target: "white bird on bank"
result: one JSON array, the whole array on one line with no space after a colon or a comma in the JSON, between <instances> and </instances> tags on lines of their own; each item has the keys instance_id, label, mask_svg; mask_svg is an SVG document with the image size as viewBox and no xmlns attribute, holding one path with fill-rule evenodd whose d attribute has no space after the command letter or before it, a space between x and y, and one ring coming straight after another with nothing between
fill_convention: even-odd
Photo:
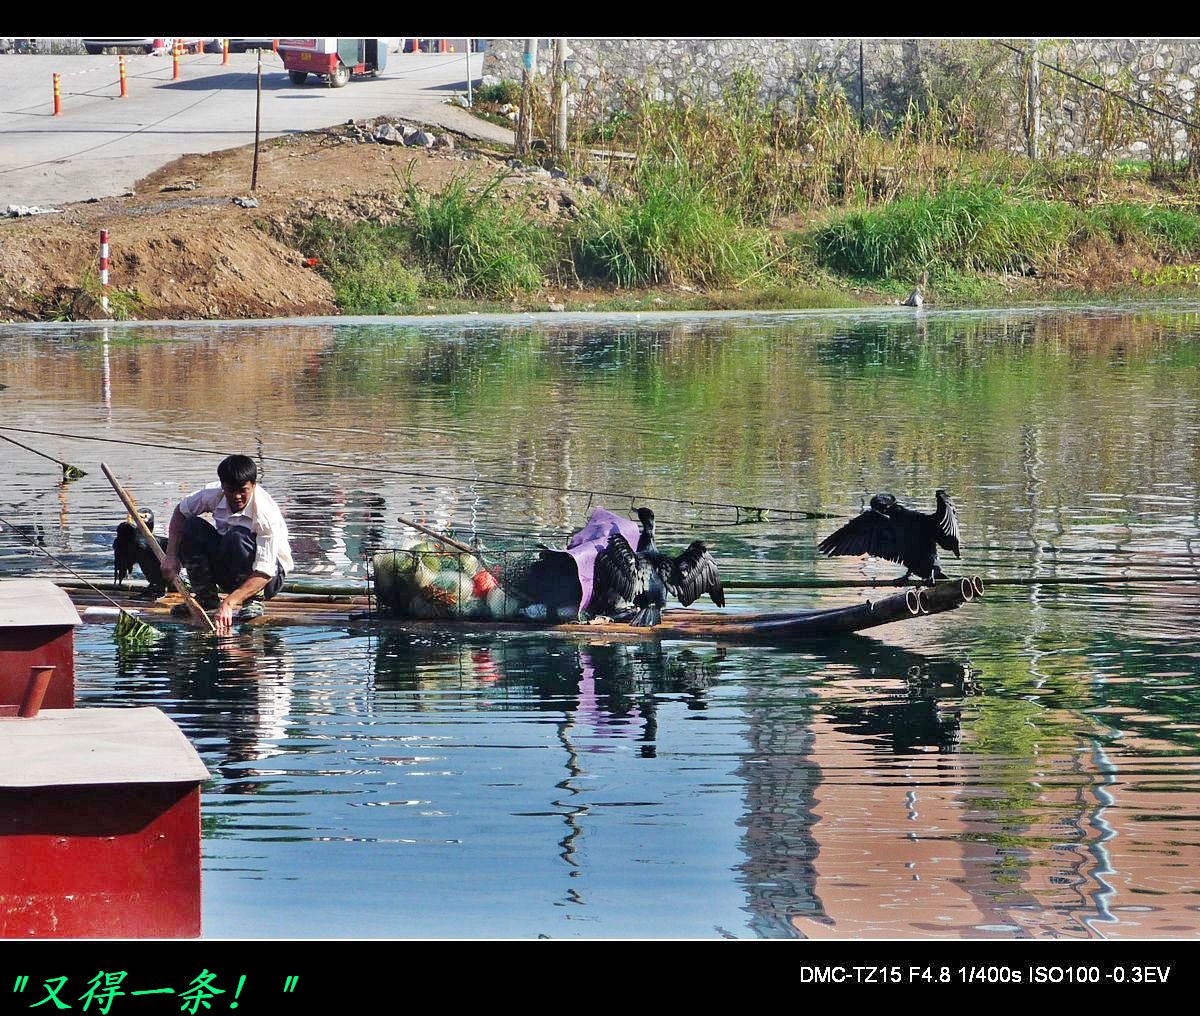
<instances>
[{"instance_id":1,"label":"white bird on bank","mask_svg":"<svg viewBox=\"0 0 1200 1016\"><path fill-rule=\"evenodd\" d=\"M928 273L923 273L921 281L910 293L901 305L918 308L922 307L924 302L921 288L927 286Z\"/></svg>"}]
</instances>

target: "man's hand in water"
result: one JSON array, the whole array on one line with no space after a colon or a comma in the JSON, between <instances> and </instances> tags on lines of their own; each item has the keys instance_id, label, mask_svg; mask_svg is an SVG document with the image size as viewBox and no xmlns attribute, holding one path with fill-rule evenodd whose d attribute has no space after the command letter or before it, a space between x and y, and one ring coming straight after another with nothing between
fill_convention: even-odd
<instances>
[{"instance_id":1,"label":"man's hand in water","mask_svg":"<svg viewBox=\"0 0 1200 1016\"><path fill-rule=\"evenodd\" d=\"M230 597L225 597L217 609L211 616L214 624L219 634L226 634L231 630L234 614L236 609L235 605L230 603Z\"/></svg>"}]
</instances>

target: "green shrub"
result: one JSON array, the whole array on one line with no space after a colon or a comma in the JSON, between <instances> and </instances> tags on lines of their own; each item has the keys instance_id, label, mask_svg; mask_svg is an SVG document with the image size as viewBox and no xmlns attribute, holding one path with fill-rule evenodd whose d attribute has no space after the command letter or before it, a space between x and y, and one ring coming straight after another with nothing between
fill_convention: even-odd
<instances>
[{"instance_id":1,"label":"green shrub","mask_svg":"<svg viewBox=\"0 0 1200 1016\"><path fill-rule=\"evenodd\" d=\"M414 241L417 249L441 267L464 295L485 297L510 296L518 292L537 289L542 283L542 268L550 249L547 234L514 209L502 207L495 190L505 177L497 177L472 196L466 178L459 177L450 181L439 195L426 195L408 180L406 187L414 225Z\"/></svg>"},{"instance_id":2,"label":"green shrub","mask_svg":"<svg viewBox=\"0 0 1200 1016\"><path fill-rule=\"evenodd\" d=\"M917 277L925 270L933 274L968 271L990 271L1026 274L1052 263L1066 250L1073 235L1084 225L1076 211L1063 203L1035 201L1011 202L999 188L952 189L937 194L904 198L876 210L850 213L816 231L811 237L818 263L837 272L869 278Z\"/></svg>"},{"instance_id":3,"label":"green shrub","mask_svg":"<svg viewBox=\"0 0 1200 1016\"><path fill-rule=\"evenodd\" d=\"M739 286L758 276L764 282L773 264L769 234L762 230L744 226L732 215L722 210L682 175L649 163L641 171L637 190L626 195L601 198L584 207L572 237L572 254L577 275L629 288L655 284L689 282L708 287Z\"/></svg>"},{"instance_id":4,"label":"green shrub","mask_svg":"<svg viewBox=\"0 0 1200 1016\"><path fill-rule=\"evenodd\" d=\"M1094 222L1116 241L1144 247L1161 256L1170 257L1200 256L1200 217L1190 213L1164 208L1123 203L1103 206L1090 213Z\"/></svg>"},{"instance_id":5,"label":"green shrub","mask_svg":"<svg viewBox=\"0 0 1200 1016\"><path fill-rule=\"evenodd\" d=\"M368 222L338 223L320 217L307 222L293 242L306 255L318 259L321 272L330 280L338 307L349 313L385 314L404 310L416 300L423 287L422 274L411 265L411 231L401 226L382 226Z\"/></svg>"},{"instance_id":6,"label":"green shrub","mask_svg":"<svg viewBox=\"0 0 1200 1016\"><path fill-rule=\"evenodd\" d=\"M481 102L494 103L498 105L519 103L521 95L521 86L519 82L512 80L503 80L497 83L482 86L474 91L474 99Z\"/></svg>"}]
</instances>

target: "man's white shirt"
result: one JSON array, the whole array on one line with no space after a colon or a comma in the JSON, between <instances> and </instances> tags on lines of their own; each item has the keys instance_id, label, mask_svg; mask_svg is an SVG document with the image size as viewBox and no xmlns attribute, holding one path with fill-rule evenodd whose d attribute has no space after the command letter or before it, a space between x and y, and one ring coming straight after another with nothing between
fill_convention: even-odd
<instances>
[{"instance_id":1,"label":"man's white shirt","mask_svg":"<svg viewBox=\"0 0 1200 1016\"><path fill-rule=\"evenodd\" d=\"M214 524L219 534L224 535L231 526L239 526L255 533L257 544L253 572L272 578L276 575L276 562L280 565L285 573L290 573L293 567L286 523L280 510L273 498L260 486L256 485L254 494L241 512L232 512L219 481L187 495L179 502L179 510L185 517L211 513Z\"/></svg>"}]
</instances>

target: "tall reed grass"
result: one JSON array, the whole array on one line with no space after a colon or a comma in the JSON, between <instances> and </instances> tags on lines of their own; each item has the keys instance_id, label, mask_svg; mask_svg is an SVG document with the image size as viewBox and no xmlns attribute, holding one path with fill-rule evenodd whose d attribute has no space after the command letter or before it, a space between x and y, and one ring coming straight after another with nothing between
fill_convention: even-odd
<instances>
[{"instance_id":1,"label":"tall reed grass","mask_svg":"<svg viewBox=\"0 0 1200 1016\"><path fill-rule=\"evenodd\" d=\"M438 194L427 194L416 188L410 179L406 181L406 191L411 211L415 245L419 251L439 265L463 295L485 297L509 296L537 288L543 282L543 268L551 253L548 234L514 207L505 207L496 197L496 189L505 178L496 177L472 195L467 177L456 177Z\"/></svg>"},{"instance_id":2,"label":"tall reed grass","mask_svg":"<svg viewBox=\"0 0 1200 1016\"><path fill-rule=\"evenodd\" d=\"M585 205L571 233L571 248L576 274L582 279L591 279L631 288L663 283L690 283L705 287L738 287L756 279L764 283L774 278L772 244L766 230L745 226L733 214L722 208L678 166L653 160L643 163L631 189L621 195L600 198Z\"/></svg>"}]
</instances>

